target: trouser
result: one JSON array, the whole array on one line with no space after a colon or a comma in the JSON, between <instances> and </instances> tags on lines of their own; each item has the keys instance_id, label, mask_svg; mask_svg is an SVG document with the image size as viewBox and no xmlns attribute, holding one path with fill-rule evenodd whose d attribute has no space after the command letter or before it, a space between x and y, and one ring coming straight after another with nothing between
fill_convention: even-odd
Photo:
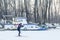
<instances>
[{"instance_id":1,"label":"trouser","mask_svg":"<svg viewBox=\"0 0 60 40\"><path fill-rule=\"evenodd\" d=\"M20 35L20 31L17 32L19 32L18 35L19 37Z\"/></svg>"}]
</instances>

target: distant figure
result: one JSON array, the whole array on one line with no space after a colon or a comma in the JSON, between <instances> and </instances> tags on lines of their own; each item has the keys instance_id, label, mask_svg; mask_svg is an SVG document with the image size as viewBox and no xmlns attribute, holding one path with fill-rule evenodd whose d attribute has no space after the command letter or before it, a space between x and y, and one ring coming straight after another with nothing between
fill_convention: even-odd
<instances>
[{"instance_id":1,"label":"distant figure","mask_svg":"<svg viewBox=\"0 0 60 40\"><path fill-rule=\"evenodd\" d=\"M22 23L20 23L17 28L18 32L19 32L18 35L19 36L20 36L21 30L20 31L21 27L23 27Z\"/></svg>"}]
</instances>

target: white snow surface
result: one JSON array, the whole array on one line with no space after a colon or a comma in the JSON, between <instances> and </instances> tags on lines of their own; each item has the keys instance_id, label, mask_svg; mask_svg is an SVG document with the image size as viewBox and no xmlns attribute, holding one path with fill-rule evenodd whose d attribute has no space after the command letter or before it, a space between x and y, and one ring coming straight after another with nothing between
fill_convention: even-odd
<instances>
[{"instance_id":1,"label":"white snow surface","mask_svg":"<svg viewBox=\"0 0 60 40\"><path fill-rule=\"evenodd\" d=\"M21 31L21 36L19 38L18 33L17 31L0 31L0 40L60 40L60 29L49 29L51 30L41 31Z\"/></svg>"}]
</instances>

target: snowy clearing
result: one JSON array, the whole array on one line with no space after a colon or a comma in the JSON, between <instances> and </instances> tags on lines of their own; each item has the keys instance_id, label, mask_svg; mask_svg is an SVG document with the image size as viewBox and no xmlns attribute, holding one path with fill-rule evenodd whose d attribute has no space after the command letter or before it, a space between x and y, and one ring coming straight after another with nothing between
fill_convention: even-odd
<instances>
[{"instance_id":1,"label":"snowy clearing","mask_svg":"<svg viewBox=\"0 0 60 40\"><path fill-rule=\"evenodd\" d=\"M16 31L0 31L0 40L60 40L60 29L49 29L51 30L41 31L21 31L21 36L20 37L16 35L19 33Z\"/></svg>"}]
</instances>

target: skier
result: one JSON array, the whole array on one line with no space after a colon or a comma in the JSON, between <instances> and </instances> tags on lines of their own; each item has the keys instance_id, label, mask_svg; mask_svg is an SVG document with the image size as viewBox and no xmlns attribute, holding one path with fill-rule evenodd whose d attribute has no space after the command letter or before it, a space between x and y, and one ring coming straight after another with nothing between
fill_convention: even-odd
<instances>
[{"instance_id":1,"label":"skier","mask_svg":"<svg viewBox=\"0 0 60 40\"><path fill-rule=\"evenodd\" d=\"M18 36L20 36L21 30L20 31L21 27L23 27L22 23L20 23L17 28L18 32Z\"/></svg>"}]
</instances>

